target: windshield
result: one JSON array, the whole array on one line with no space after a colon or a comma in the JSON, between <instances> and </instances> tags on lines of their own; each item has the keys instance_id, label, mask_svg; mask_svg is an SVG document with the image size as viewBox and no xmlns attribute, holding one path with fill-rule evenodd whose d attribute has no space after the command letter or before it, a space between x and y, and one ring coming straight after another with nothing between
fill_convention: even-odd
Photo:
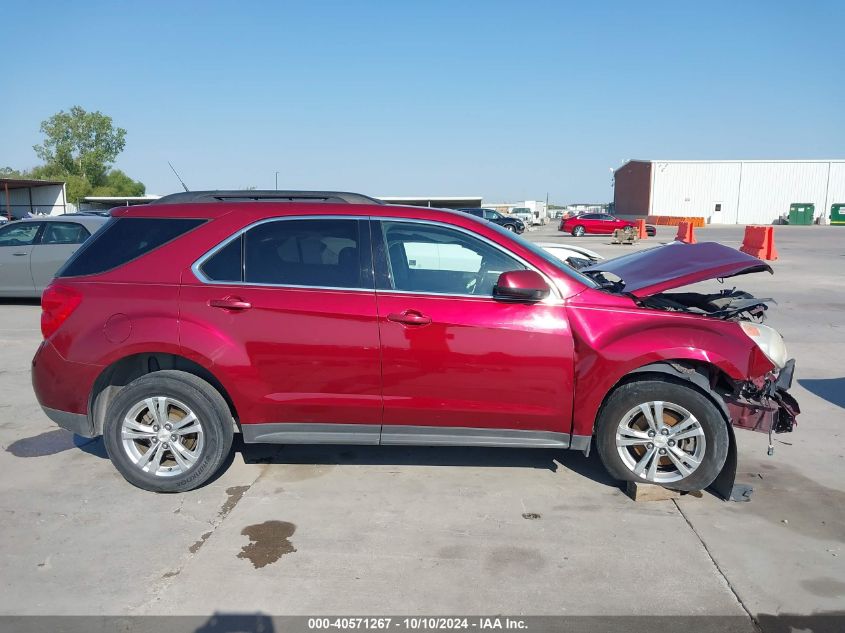
<instances>
[{"instance_id":1,"label":"windshield","mask_svg":"<svg viewBox=\"0 0 845 633\"><path fill-rule=\"evenodd\" d=\"M491 223L490 227L509 239L515 241L542 259L567 275L588 287L596 289L601 288L601 285L593 279L571 267L536 244L497 225Z\"/></svg>"}]
</instances>

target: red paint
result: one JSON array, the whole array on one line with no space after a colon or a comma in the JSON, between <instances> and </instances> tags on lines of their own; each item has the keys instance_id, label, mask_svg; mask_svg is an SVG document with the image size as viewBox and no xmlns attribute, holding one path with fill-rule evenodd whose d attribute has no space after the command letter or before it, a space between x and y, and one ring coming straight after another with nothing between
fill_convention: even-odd
<instances>
[{"instance_id":1,"label":"red paint","mask_svg":"<svg viewBox=\"0 0 845 633\"><path fill-rule=\"evenodd\" d=\"M268 422L322 422L529 429L591 435L597 411L608 392L628 372L658 360L687 359L710 363L735 380L760 380L773 368L736 323L642 308L630 298L590 288L491 225L463 213L408 207L287 203L224 203L135 207L114 211L114 216L207 218L209 222L147 255L101 275L57 280L44 294L75 293L82 299L55 329L49 328L33 362L33 385L43 406L75 413L87 413L94 380L112 364L130 355L156 352L182 356L204 367L220 382L232 400L241 424ZM369 290L337 290L203 284L191 273L192 263L237 230L263 218L324 214L419 219L469 229L511 251L539 271L509 275L504 280L516 288L553 284L552 295L540 302L503 301L488 297L441 296ZM666 287L657 263L633 265L643 288ZM132 327L119 329L126 340L115 344L110 318L123 314ZM699 275L677 263L673 277L685 282Z\"/></svg>"},{"instance_id":2,"label":"red paint","mask_svg":"<svg viewBox=\"0 0 845 633\"><path fill-rule=\"evenodd\" d=\"M690 244L682 242L674 242L615 258L601 261L584 269L613 273L625 282L624 290L642 298L668 290L716 278L726 278L747 273L766 271L773 273L770 266L757 258L721 244L713 242Z\"/></svg>"},{"instance_id":3,"label":"red paint","mask_svg":"<svg viewBox=\"0 0 845 633\"><path fill-rule=\"evenodd\" d=\"M619 219L613 216L601 214L603 219L592 219L582 216L576 216L561 220L558 230L571 233L578 227L584 227L586 234L607 235L612 234L615 230L630 227L635 228L635 223L628 221ZM588 215L601 215L599 214L585 214Z\"/></svg>"}]
</instances>

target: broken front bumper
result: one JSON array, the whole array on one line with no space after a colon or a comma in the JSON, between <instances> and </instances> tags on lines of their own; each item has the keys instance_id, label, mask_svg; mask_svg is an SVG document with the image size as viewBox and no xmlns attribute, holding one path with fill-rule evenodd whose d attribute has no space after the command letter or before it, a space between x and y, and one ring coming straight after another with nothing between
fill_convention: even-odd
<instances>
[{"instance_id":1,"label":"broken front bumper","mask_svg":"<svg viewBox=\"0 0 845 633\"><path fill-rule=\"evenodd\" d=\"M790 359L774 380L767 380L762 388L749 384L744 385L734 394L729 394L724 397L733 426L745 429L766 433L773 433L791 432L796 424L796 418L800 411L798 403L787 391L791 386L794 374L795 360Z\"/></svg>"}]
</instances>

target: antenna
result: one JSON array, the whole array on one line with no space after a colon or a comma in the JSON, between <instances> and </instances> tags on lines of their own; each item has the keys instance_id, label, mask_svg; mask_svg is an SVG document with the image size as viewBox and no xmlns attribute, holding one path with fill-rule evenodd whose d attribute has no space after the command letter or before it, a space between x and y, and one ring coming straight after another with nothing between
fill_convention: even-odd
<instances>
[{"instance_id":1,"label":"antenna","mask_svg":"<svg viewBox=\"0 0 845 633\"><path fill-rule=\"evenodd\" d=\"M177 178L184 189L185 193L190 191L181 178L178 173L170 162L171 161L167 161L169 166Z\"/></svg>"}]
</instances>

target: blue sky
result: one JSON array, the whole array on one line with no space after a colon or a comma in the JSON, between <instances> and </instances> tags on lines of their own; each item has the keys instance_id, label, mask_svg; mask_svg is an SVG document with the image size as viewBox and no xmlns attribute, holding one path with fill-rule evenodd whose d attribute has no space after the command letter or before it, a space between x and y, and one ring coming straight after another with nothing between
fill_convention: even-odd
<instances>
[{"instance_id":1,"label":"blue sky","mask_svg":"<svg viewBox=\"0 0 845 633\"><path fill-rule=\"evenodd\" d=\"M845 2L406 2L142 2L7 3L2 15L3 84L0 102L0 166L30 167L38 163L31 146L40 141L39 121L76 104L106 113L128 131L126 148L115 165L146 183L148 192L163 194L179 189L166 161L171 160L191 188L272 188L278 170L280 188L348 189L374 195L482 195L489 201L544 198L559 202L612 200L610 170L630 158L842 158L845 154Z\"/></svg>"}]
</instances>

